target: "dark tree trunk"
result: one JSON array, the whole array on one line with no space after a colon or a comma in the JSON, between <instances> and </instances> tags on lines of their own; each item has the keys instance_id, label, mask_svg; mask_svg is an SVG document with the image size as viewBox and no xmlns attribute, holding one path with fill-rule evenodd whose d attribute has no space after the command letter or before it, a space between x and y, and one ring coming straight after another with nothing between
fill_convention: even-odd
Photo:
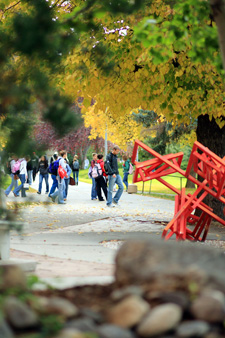
<instances>
[{"instance_id":1,"label":"dark tree trunk","mask_svg":"<svg viewBox=\"0 0 225 338\"><path fill-rule=\"evenodd\" d=\"M197 141L202 144L221 158L225 157L225 126L221 129L216 123L214 118L210 121L208 115L202 115L198 117L197 136ZM212 195L207 195L204 202L213 209L215 214L224 219L225 219L223 212L224 204L220 202L216 199L211 196ZM201 177L197 178L202 181Z\"/></svg>"},{"instance_id":2,"label":"dark tree trunk","mask_svg":"<svg viewBox=\"0 0 225 338\"><path fill-rule=\"evenodd\" d=\"M195 188L196 187L194 183L189 180L187 180L185 188ZM196 173L194 171L193 165L190 172L190 175L194 177L195 179L196 177Z\"/></svg>"}]
</instances>

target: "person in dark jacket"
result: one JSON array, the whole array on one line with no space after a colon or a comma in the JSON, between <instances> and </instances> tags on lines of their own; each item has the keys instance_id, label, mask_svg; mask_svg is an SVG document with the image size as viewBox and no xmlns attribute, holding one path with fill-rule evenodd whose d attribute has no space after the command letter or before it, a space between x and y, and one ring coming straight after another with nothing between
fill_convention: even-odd
<instances>
[{"instance_id":1,"label":"person in dark jacket","mask_svg":"<svg viewBox=\"0 0 225 338\"><path fill-rule=\"evenodd\" d=\"M39 162L39 158L34 151L33 154L31 158L33 171L33 181L35 181L36 176L38 169Z\"/></svg>"},{"instance_id":2,"label":"person in dark jacket","mask_svg":"<svg viewBox=\"0 0 225 338\"><path fill-rule=\"evenodd\" d=\"M124 189L122 180L120 174L119 176L118 163L117 155L119 152L119 148L116 144L113 148L112 152L107 155L106 162L107 167L108 171L108 185L107 202L107 206L109 207L113 207L118 204L118 202L122 195ZM118 189L113 199L113 196L112 198L114 184L118 184Z\"/></svg>"},{"instance_id":3,"label":"person in dark jacket","mask_svg":"<svg viewBox=\"0 0 225 338\"><path fill-rule=\"evenodd\" d=\"M42 183L43 179L45 179L46 189L46 194L48 194L49 190L49 184L48 180L49 176L48 169L48 161L46 157L46 156L42 155L40 159L37 171L40 171L39 178L39 188L37 193L40 194L41 194L42 187Z\"/></svg>"},{"instance_id":4,"label":"person in dark jacket","mask_svg":"<svg viewBox=\"0 0 225 338\"><path fill-rule=\"evenodd\" d=\"M32 184L33 168L32 162L30 157L28 154L27 159L27 174L28 176L27 180L27 184L28 182L30 186Z\"/></svg>"},{"instance_id":5,"label":"person in dark jacket","mask_svg":"<svg viewBox=\"0 0 225 338\"><path fill-rule=\"evenodd\" d=\"M48 196L50 197L51 193L52 195L58 187L58 183L57 176L53 174L51 174L51 175L53 182ZM51 158L50 162L52 163L56 161L57 161L58 157L58 153L56 151Z\"/></svg>"},{"instance_id":6,"label":"person in dark jacket","mask_svg":"<svg viewBox=\"0 0 225 338\"><path fill-rule=\"evenodd\" d=\"M123 164L123 183L124 183L126 187L126 192L128 189L128 178L130 165L130 161L128 159L126 155L124 155L123 158L124 163Z\"/></svg>"}]
</instances>

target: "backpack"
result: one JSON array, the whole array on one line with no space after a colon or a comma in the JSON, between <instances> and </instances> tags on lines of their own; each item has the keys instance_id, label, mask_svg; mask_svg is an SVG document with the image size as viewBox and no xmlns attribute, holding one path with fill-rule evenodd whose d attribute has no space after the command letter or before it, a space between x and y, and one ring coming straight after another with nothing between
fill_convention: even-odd
<instances>
[{"instance_id":1,"label":"backpack","mask_svg":"<svg viewBox=\"0 0 225 338\"><path fill-rule=\"evenodd\" d=\"M16 160L12 167L12 173L18 175L20 173L20 169L21 161L17 160L17 162Z\"/></svg>"},{"instance_id":2,"label":"backpack","mask_svg":"<svg viewBox=\"0 0 225 338\"><path fill-rule=\"evenodd\" d=\"M92 167L90 165L88 172L88 177L91 178L92 178Z\"/></svg>"},{"instance_id":3,"label":"backpack","mask_svg":"<svg viewBox=\"0 0 225 338\"><path fill-rule=\"evenodd\" d=\"M107 176L109 172L109 163L108 163L111 157L111 153L109 153L106 158L106 161L104 163L104 169Z\"/></svg>"},{"instance_id":4,"label":"backpack","mask_svg":"<svg viewBox=\"0 0 225 338\"><path fill-rule=\"evenodd\" d=\"M57 160L51 163L50 164L48 169L49 173L54 175L57 176L59 165L59 160L61 159L57 159Z\"/></svg>"},{"instance_id":5,"label":"backpack","mask_svg":"<svg viewBox=\"0 0 225 338\"><path fill-rule=\"evenodd\" d=\"M74 161L73 164L73 170L79 170L79 162L78 161Z\"/></svg>"},{"instance_id":6,"label":"backpack","mask_svg":"<svg viewBox=\"0 0 225 338\"><path fill-rule=\"evenodd\" d=\"M106 175L108 175L109 169L107 161L105 161L104 164L104 168Z\"/></svg>"},{"instance_id":7,"label":"backpack","mask_svg":"<svg viewBox=\"0 0 225 338\"><path fill-rule=\"evenodd\" d=\"M103 172L102 171L102 167L101 169L100 163L95 163L94 167L92 169L92 176L93 178L97 178L101 176L102 176Z\"/></svg>"},{"instance_id":8,"label":"backpack","mask_svg":"<svg viewBox=\"0 0 225 338\"><path fill-rule=\"evenodd\" d=\"M133 167L131 163L130 162L129 169L128 173L130 174L133 174Z\"/></svg>"}]
</instances>

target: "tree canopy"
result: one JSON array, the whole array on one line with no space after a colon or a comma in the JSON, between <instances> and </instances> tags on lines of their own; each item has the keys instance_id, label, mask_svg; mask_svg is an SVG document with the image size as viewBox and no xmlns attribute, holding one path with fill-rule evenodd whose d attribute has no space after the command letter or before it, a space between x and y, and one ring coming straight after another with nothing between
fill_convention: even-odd
<instances>
[{"instance_id":1,"label":"tree canopy","mask_svg":"<svg viewBox=\"0 0 225 338\"><path fill-rule=\"evenodd\" d=\"M93 137L102 133L106 124L112 136L119 138L120 130L125 139L129 142L129 130L134 137L141 133L139 126L132 122L131 113L137 108L156 111L157 115L164 117L175 125L192 124L201 115L208 115L210 120L214 118L220 129L225 125L224 114L224 85L221 59L219 49L216 24L213 19L208 1L175 1L164 1L142 1L142 6L138 12L127 17L120 13L115 16L108 14L94 16L94 8L93 13L94 29L81 37L81 48L74 48L64 63L65 73L60 80L66 93L75 99L78 94L84 97L84 116L86 124L93 127ZM96 102L95 107L89 107L93 98Z\"/></svg>"},{"instance_id":2,"label":"tree canopy","mask_svg":"<svg viewBox=\"0 0 225 338\"><path fill-rule=\"evenodd\" d=\"M43 0L31 2L27 0L15 1L3 0L0 8L1 74L0 97L1 113L3 117L3 127L15 126L11 129L11 139L24 139L24 132L33 123L22 115L31 115L33 111L33 102L37 100L43 105L43 117L52 122L62 135L70 127L76 124L75 115L70 111L71 103L83 96L83 112L86 126L92 126L92 137L102 136L106 128L112 140L124 143L131 141L140 135L140 125L132 121L132 112L138 108L154 110L158 116L162 116L175 125L190 124L201 115L208 115L210 119L214 119L221 129L224 125L224 88L222 66L217 36L218 16L212 1L190 0L180 1L161 0L152 1L148 0L136 1L123 0L119 1L79 0L63 1L57 0L50 2ZM10 142L10 148L18 147L18 142ZM224 0L219 2L224 5Z\"/></svg>"}]
</instances>

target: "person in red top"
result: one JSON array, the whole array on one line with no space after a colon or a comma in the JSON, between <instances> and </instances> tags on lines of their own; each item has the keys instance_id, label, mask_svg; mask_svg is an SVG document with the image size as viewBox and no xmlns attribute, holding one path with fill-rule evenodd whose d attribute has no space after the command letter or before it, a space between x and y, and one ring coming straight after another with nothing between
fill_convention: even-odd
<instances>
[{"instance_id":1,"label":"person in red top","mask_svg":"<svg viewBox=\"0 0 225 338\"><path fill-rule=\"evenodd\" d=\"M97 178L95 178L96 183L97 193L99 201L104 201L103 196L102 198L102 193L101 188L103 191L106 199L107 201L107 187L106 178L107 176L105 172L104 165L103 156L104 155L100 154L98 155L97 156L97 163L99 163L101 167L102 171L102 175Z\"/></svg>"}]
</instances>

